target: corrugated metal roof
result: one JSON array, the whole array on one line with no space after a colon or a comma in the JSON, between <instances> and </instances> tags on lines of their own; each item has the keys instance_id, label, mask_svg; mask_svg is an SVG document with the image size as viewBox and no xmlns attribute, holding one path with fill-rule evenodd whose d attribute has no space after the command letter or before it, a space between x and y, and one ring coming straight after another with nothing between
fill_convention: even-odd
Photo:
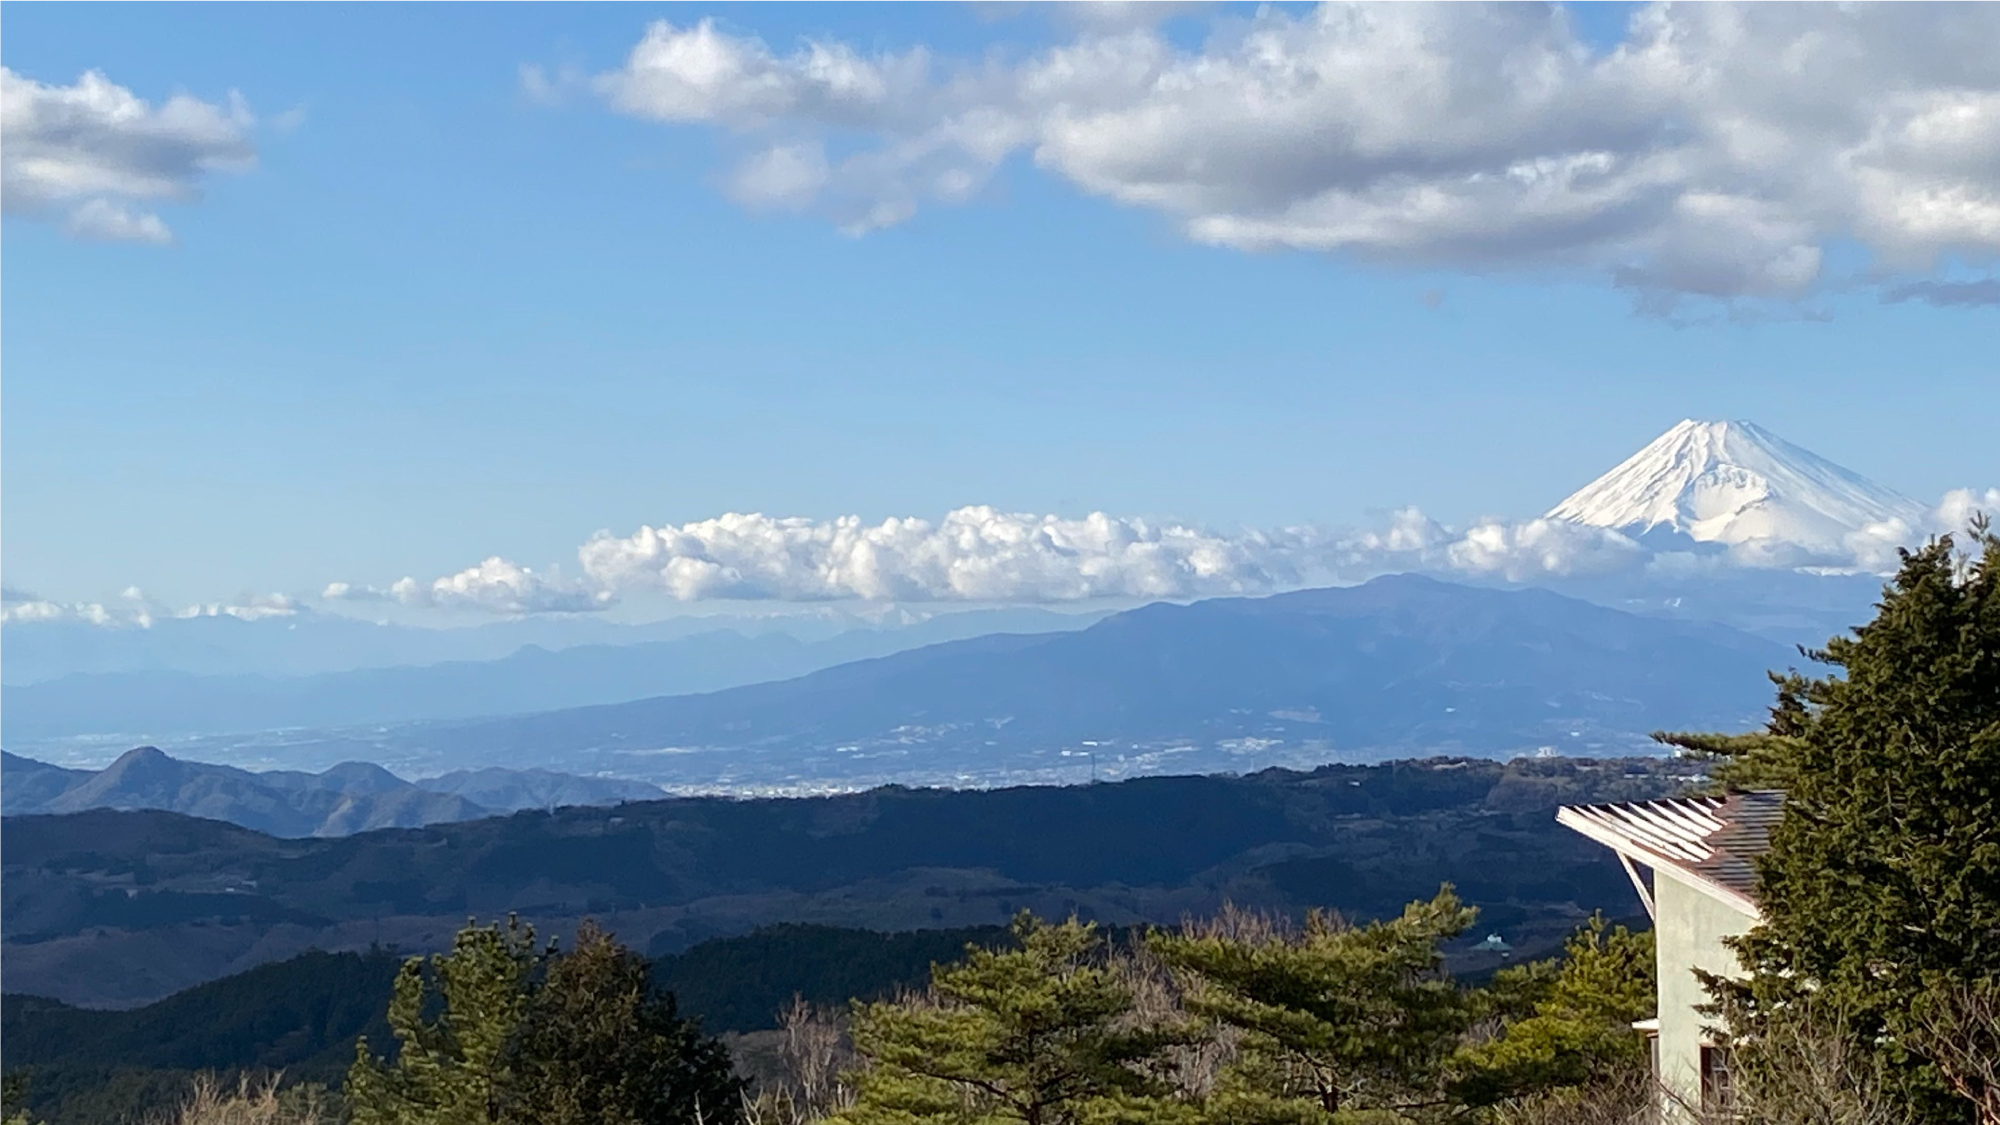
<instances>
[{"instance_id":1,"label":"corrugated metal roof","mask_svg":"<svg viewBox=\"0 0 2000 1125\"><path fill-rule=\"evenodd\" d=\"M1768 848L1769 833L1782 816L1784 794L1779 791L1752 791L1719 797L1705 796L1630 803L1562 807L1558 812L1557 821L1633 859L1653 867L1668 866L1702 881L1754 912L1757 879L1753 860Z\"/></svg>"}]
</instances>

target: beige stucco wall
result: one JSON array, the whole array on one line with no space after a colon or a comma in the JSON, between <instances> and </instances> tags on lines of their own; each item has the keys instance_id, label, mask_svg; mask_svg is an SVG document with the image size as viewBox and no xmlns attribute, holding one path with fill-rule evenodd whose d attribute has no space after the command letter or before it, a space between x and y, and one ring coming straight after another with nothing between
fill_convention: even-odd
<instances>
[{"instance_id":1,"label":"beige stucco wall","mask_svg":"<svg viewBox=\"0 0 2000 1125\"><path fill-rule=\"evenodd\" d=\"M1695 1010L1710 998L1692 971L1697 968L1722 976L1740 973L1738 961L1722 940L1745 933L1756 921L1740 909L1675 876L1670 870L1657 870L1654 885L1660 1028L1658 1047L1659 1078L1689 1104L1699 1104L1700 1048L1706 1037L1704 1028L1714 1022Z\"/></svg>"}]
</instances>

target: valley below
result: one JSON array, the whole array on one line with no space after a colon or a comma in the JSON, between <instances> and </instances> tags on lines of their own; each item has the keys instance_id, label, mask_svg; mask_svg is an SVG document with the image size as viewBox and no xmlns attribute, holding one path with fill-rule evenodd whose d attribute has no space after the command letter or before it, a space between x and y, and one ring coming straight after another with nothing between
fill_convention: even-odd
<instances>
[{"instance_id":1,"label":"valley below","mask_svg":"<svg viewBox=\"0 0 2000 1125\"><path fill-rule=\"evenodd\" d=\"M1020 909L1124 924L1171 924L1230 902L1294 913L1323 906L1357 917L1381 917L1451 881L1482 913L1482 924L1520 949L1551 948L1592 910L1636 914L1633 890L1592 844L1554 824L1557 804L1660 796L1700 778L1689 764L1664 760L1433 760L1223 777L1163 777L1090 785L951 792L895 787L839 796L759 800L688 798L555 810L327 839L283 840L227 824L154 811L98 811L4 820L3 988L89 1006L129 1006L306 950L437 949L468 918L518 914L549 934L567 933L586 916L654 955L782 920L885 930L1000 925Z\"/></svg>"}]
</instances>

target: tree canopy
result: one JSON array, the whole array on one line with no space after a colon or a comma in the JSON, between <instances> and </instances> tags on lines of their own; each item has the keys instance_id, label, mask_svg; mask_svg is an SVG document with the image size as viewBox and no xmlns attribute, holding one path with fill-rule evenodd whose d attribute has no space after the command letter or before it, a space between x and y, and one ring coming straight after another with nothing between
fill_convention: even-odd
<instances>
[{"instance_id":1,"label":"tree canopy","mask_svg":"<svg viewBox=\"0 0 2000 1125\"><path fill-rule=\"evenodd\" d=\"M1745 982L1712 980L1753 1082L1761 1045L1786 1039L1777 1025L1807 1009L1836 1021L1845 1040L1866 1056L1917 1121L1957 1125L1984 1105L1988 1120L2000 1120L2000 1088L1952 1048L1966 1035L1995 1035L1990 1021L1967 1023L2000 983L2000 542L1981 521L1972 528L1972 550L1960 553L1949 536L1905 556L1870 622L1806 655L1832 671L1819 677L1794 672L1778 677L1778 698L1766 730L1751 736L1662 736L1668 742L1720 760L1715 776L1727 786L1785 788L1787 809L1760 864L1761 923L1738 946L1749 976Z\"/></svg>"},{"instance_id":2,"label":"tree canopy","mask_svg":"<svg viewBox=\"0 0 2000 1125\"><path fill-rule=\"evenodd\" d=\"M507 1119L539 1125L677 1125L735 1120L745 1084L733 1076L730 1054L720 1042L704 1036L696 1022L678 1016L674 995L652 987L646 961L586 921L571 951L551 959L542 981L530 991L512 1051L514 1085L505 1109Z\"/></svg>"},{"instance_id":3,"label":"tree canopy","mask_svg":"<svg viewBox=\"0 0 2000 1125\"><path fill-rule=\"evenodd\" d=\"M1023 912L1012 926L1019 949L999 951L970 946L963 962L935 967L928 994L856 1007L852 1027L853 1044L869 1063L857 1076L855 1104L835 1119L847 1125L901 1125L921 1121L968 1125L1004 1122L1053 1125L1124 1121L1169 1122L1186 1115L1168 1099L1169 1089L1159 1074L1167 1050L1187 1037L1178 1024L1135 1019L1133 986L1106 958L1105 941L1094 926L1071 920L1051 926Z\"/></svg>"},{"instance_id":4,"label":"tree canopy","mask_svg":"<svg viewBox=\"0 0 2000 1125\"><path fill-rule=\"evenodd\" d=\"M356 1058L345 1087L355 1125L485 1125L497 1119L513 1077L510 1048L521 1019L529 979L538 959L533 930L511 918L505 927L468 925L456 935L450 952L406 961L398 977L387 1017L398 1047L392 1062L375 1058L365 1036L356 1041Z\"/></svg>"},{"instance_id":5,"label":"tree canopy","mask_svg":"<svg viewBox=\"0 0 2000 1125\"><path fill-rule=\"evenodd\" d=\"M728 1050L676 1013L673 997L650 984L646 962L590 923L580 929L575 950L537 949L532 929L510 918L505 927L469 925L457 934L450 952L405 962L387 1015L398 1049L391 1060L374 1057L364 1036L344 1090L354 1125L709 1125L729 1125L740 1118L743 1083L734 1076Z\"/></svg>"},{"instance_id":6,"label":"tree canopy","mask_svg":"<svg viewBox=\"0 0 2000 1125\"><path fill-rule=\"evenodd\" d=\"M1410 903L1400 916L1356 928L1325 912L1310 913L1300 935L1245 939L1222 933L1160 934L1151 943L1156 955L1188 981L1188 1009L1244 1035L1239 1061L1222 1087L1230 1118L1245 1121L1303 1121L1351 1108L1384 1109L1408 1108L1438 1100L1437 1081L1476 1011L1469 997L1442 970L1441 942L1465 931L1477 916L1446 886L1432 900Z\"/></svg>"}]
</instances>

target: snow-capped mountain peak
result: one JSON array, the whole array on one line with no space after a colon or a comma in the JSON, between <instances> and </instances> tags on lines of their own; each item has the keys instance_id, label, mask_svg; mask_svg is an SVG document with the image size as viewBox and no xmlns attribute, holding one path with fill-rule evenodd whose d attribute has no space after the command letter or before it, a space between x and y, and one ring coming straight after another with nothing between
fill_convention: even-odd
<instances>
[{"instance_id":1,"label":"snow-capped mountain peak","mask_svg":"<svg viewBox=\"0 0 2000 1125\"><path fill-rule=\"evenodd\" d=\"M1912 528L1923 525L1929 514L1923 505L1790 443L1750 422L1684 420L1616 467L1551 509L1547 517L1618 530L1634 537L1676 533L1698 542L1782 545L1810 553L1839 553L1852 535L1893 520Z\"/></svg>"}]
</instances>

